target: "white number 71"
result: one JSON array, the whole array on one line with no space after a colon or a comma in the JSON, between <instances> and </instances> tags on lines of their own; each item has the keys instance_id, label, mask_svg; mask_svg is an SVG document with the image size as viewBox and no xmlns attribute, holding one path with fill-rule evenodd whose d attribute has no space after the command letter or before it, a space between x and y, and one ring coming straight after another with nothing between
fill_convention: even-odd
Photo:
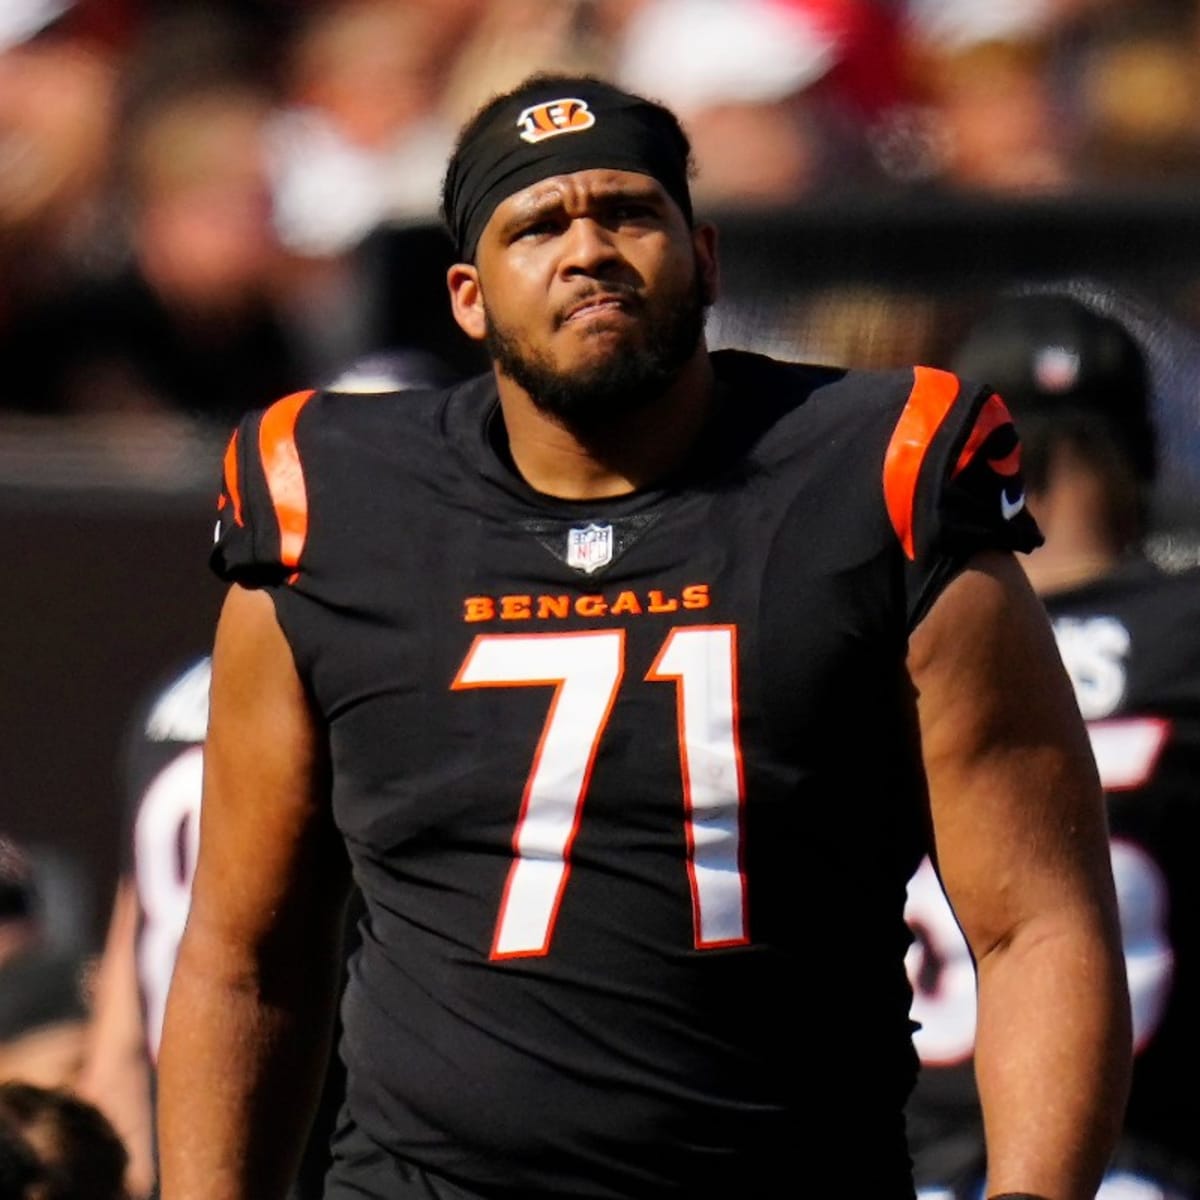
<instances>
[{"instance_id":1,"label":"white number 71","mask_svg":"<svg viewBox=\"0 0 1200 1200\"><path fill-rule=\"evenodd\" d=\"M507 876L491 951L493 959L547 954L570 870L570 851L580 820L594 761L624 673L624 631L606 630L559 634L481 635L475 639L451 688L457 690L482 687L548 686L555 689L523 794L513 840L514 860ZM695 947L702 950L748 942L741 826L744 785L737 725L736 630L734 626L691 626L672 629L645 679L675 683L689 883L691 888Z\"/></svg>"}]
</instances>

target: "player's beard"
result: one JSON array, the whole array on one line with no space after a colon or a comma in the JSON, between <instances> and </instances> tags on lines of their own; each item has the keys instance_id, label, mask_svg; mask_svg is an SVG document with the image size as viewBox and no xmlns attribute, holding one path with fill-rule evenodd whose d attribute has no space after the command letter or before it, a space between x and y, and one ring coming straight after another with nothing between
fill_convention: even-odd
<instances>
[{"instance_id":1,"label":"player's beard","mask_svg":"<svg viewBox=\"0 0 1200 1200\"><path fill-rule=\"evenodd\" d=\"M602 429L623 415L645 408L663 395L698 348L704 329L706 303L699 265L680 292L658 298L643 309L641 342L622 345L602 360L567 371L555 366L548 356L528 347L519 337L496 325L488 315L485 343L498 369L520 385L541 412L580 432Z\"/></svg>"}]
</instances>

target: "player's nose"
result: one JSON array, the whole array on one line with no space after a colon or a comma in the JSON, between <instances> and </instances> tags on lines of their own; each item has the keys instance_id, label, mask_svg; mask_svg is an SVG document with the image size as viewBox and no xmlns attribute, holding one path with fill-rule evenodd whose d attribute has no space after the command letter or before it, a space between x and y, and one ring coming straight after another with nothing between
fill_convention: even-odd
<instances>
[{"instance_id":1,"label":"player's nose","mask_svg":"<svg viewBox=\"0 0 1200 1200\"><path fill-rule=\"evenodd\" d=\"M619 262L621 257L610 231L600 222L591 217L581 216L572 220L563 237L561 258L559 267L561 275L568 276L579 274L595 275Z\"/></svg>"}]
</instances>

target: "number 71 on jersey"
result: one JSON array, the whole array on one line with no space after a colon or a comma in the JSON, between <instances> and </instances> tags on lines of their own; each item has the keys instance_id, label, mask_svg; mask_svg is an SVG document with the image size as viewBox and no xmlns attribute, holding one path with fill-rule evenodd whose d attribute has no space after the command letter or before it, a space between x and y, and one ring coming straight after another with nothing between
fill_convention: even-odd
<instances>
[{"instance_id":1,"label":"number 71 on jersey","mask_svg":"<svg viewBox=\"0 0 1200 1200\"><path fill-rule=\"evenodd\" d=\"M620 629L572 633L481 635L475 639L451 687L455 690L489 687L545 686L555 688L525 786L512 842L514 857L504 889L490 955L492 959L546 955L570 872L570 851L581 820L594 762L625 673L625 634ZM675 684L682 791L681 819L685 829L695 948L710 949L747 943L746 879L742 867L743 768L738 733L735 626L679 626L670 631L644 680Z\"/></svg>"}]
</instances>

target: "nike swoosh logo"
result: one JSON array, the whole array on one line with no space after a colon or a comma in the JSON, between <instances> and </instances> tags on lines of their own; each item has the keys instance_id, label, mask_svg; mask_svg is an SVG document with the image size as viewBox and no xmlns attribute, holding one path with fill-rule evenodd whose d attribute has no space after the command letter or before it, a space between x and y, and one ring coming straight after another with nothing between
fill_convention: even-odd
<instances>
[{"instance_id":1,"label":"nike swoosh logo","mask_svg":"<svg viewBox=\"0 0 1200 1200\"><path fill-rule=\"evenodd\" d=\"M1015 501L1010 501L1006 493L1001 489L1000 500L1002 517L1006 521L1010 521L1024 509L1026 502L1026 497L1023 490Z\"/></svg>"}]
</instances>

